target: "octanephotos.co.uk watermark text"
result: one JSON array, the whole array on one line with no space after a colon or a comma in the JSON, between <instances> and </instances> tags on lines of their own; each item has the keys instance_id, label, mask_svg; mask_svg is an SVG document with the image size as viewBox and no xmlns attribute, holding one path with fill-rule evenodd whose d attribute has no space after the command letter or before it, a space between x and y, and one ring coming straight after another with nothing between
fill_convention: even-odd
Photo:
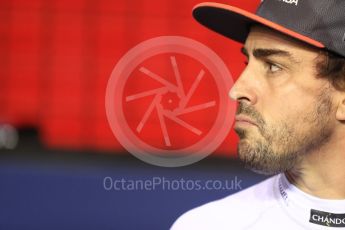
<instances>
[{"instance_id":1,"label":"octanephotos.co.uk watermark text","mask_svg":"<svg viewBox=\"0 0 345 230\"><path fill-rule=\"evenodd\" d=\"M157 190L168 191L199 191L222 190L228 190L235 191L242 190L242 180L236 176L225 180L216 179L204 180L186 179L184 178L172 179L164 177L154 177L147 179L137 179L115 178L108 176L103 178L103 188L107 191L153 191Z\"/></svg>"}]
</instances>

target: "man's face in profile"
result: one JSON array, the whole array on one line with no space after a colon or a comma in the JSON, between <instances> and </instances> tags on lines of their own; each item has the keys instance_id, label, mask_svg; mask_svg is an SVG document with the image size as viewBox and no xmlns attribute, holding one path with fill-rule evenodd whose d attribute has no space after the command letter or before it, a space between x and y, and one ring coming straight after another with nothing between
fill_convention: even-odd
<instances>
[{"instance_id":1,"label":"man's face in profile","mask_svg":"<svg viewBox=\"0 0 345 230\"><path fill-rule=\"evenodd\" d=\"M318 51L291 39L277 32L261 27L254 26L251 30L244 46L243 51L247 58L248 63L246 68L230 92L231 97L239 102L236 120L235 130L240 138L238 149L239 158L251 169L266 174L274 174L291 169L302 160L304 156L318 150L328 142L335 128L335 107L332 99L333 89L330 83L325 79L317 78L316 62L320 56Z\"/></svg>"}]
</instances>

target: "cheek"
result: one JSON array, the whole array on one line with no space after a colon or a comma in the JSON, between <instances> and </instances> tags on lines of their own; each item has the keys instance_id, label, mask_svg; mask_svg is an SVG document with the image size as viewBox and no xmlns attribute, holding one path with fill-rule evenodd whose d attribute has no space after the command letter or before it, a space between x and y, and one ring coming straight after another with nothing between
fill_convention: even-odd
<instances>
[{"instance_id":1,"label":"cheek","mask_svg":"<svg viewBox=\"0 0 345 230\"><path fill-rule=\"evenodd\" d=\"M263 116L267 122L279 122L283 120L287 120L292 123L300 121L303 114L310 113L315 107L315 99L318 92L304 89L304 87L300 86L291 83L279 88L269 91L262 99L259 107L259 111L262 111Z\"/></svg>"},{"instance_id":2,"label":"cheek","mask_svg":"<svg viewBox=\"0 0 345 230\"><path fill-rule=\"evenodd\" d=\"M315 99L313 100L299 99L290 95L290 97L283 100L270 100L273 102L266 105L265 111L264 109L263 117L267 125L266 124L267 135L266 139L269 138L274 142L287 143L296 137L302 136L310 129L313 124L312 120L316 119L315 118Z\"/></svg>"}]
</instances>

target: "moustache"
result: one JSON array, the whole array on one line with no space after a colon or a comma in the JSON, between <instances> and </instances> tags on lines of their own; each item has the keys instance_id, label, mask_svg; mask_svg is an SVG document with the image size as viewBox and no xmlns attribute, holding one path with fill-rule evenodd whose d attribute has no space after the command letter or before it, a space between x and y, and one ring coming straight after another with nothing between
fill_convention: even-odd
<instances>
[{"instance_id":1,"label":"moustache","mask_svg":"<svg viewBox=\"0 0 345 230\"><path fill-rule=\"evenodd\" d=\"M236 115L245 115L254 120L261 129L265 124L265 121L259 112L253 107L244 103L245 102L239 102L238 105L237 112L236 110Z\"/></svg>"}]
</instances>

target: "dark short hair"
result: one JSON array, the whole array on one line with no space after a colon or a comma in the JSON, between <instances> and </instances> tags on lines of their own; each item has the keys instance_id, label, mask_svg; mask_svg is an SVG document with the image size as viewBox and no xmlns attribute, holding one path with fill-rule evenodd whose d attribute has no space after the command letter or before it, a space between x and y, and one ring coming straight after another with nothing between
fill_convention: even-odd
<instances>
[{"instance_id":1,"label":"dark short hair","mask_svg":"<svg viewBox=\"0 0 345 230\"><path fill-rule=\"evenodd\" d=\"M342 91L345 91L345 58L337 54L325 51L320 51L321 58L318 58L316 63L317 75L319 78L323 78L328 79L335 89Z\"/></svg>"}]
</instances>

